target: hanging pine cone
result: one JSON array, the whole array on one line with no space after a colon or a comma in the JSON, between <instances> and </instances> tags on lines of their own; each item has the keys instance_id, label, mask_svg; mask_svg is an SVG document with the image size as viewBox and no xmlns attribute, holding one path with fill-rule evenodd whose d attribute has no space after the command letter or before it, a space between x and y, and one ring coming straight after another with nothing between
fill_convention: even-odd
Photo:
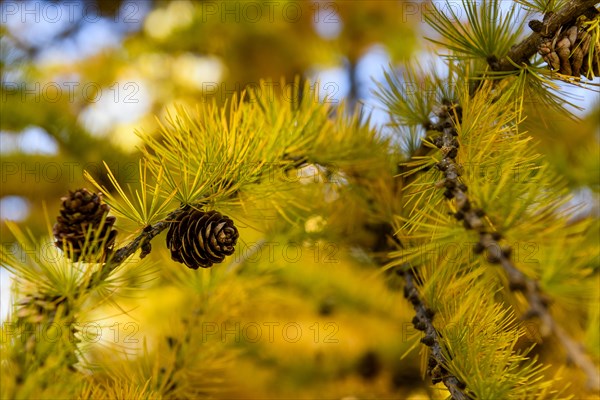
<instances>
[{"instance_id":1,"label":"hanging pine cone","mask_svg":"<svg viewBox=\"0 0 600 400\"><path fill-rule=\"evenodd\" d=\"M592 41L592 35L576 24L565 29L560 30L553 38L543 38L538 48L539 53L547 63L550 69L564 75L567 75L579 78L581 76L591 79L595 76L600 76L600 43Z\"/></svg>"},{"instance_id":2,"label":"hanging pine cone","mask_svg":"<svg viewBox=\"0 0 600 400\"><path fill-rule=\"evenodd\" d=\"M172 259L193 269L210 267L216 263L221 263L226 256L233 254L236 243L239 236L237 229L230 218L215 211L205 212L191 208L179 215L171 225L167 234L167 246L170 250Z\"/></svg>"},{"instance_id":3,"label":"hanging pine cone","mask_svg":"<svg viewBox=\"0 0 600 400\"><path fill-rule=\"evenodd\" d=\"M102 200L101 194L93 193L84 188L71 192L62 199L62 206L56 223L52 229L56 240L55 245L65 252L72 248L72 255L74 262L83 259L91 259L100 254L106 254L112 250L117 232L113 227L115 217L107 215L110 209ZM95 243L88 243L85 254L82 254L88 233L91 228L90 241L94 239L96 230L100 228L104 217L104 222Z\"/></svg>"}]
</instances>

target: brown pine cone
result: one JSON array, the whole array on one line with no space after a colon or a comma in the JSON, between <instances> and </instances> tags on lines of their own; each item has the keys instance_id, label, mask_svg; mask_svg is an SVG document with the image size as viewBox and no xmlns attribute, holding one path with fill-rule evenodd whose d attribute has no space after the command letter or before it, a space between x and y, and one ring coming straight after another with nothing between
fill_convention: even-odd
<instances>
[{"instance_id":1,"label":"brown pine cone","mask_svg":"<svg viewBox=\"0 0 600 400\"><path fill-rule=\"evenodd\" d=\"M572 25L566 29L562 29L556 34L554 38L543 38L538 47L538 52L548 64L548 68L562 74L579 78L581 76L591 79L595 76L599 76L600 43L591 43L591 35L584 29L577 25ZM593 49L590 55L590 46L592 46Z\"/></svg>"},{"instance_id":2,"label":"brown pine cone","mask_svg":"<svg viewBox=\"0 0 600 400\"><path fill-rule=\"evenodd\" d=\"M226 256L233 254L236 243L239 236L237 229L230 218L215 211L205 212L190 208L179 215L171 225L167 234L167 246L170 250L172 259L193 269L208 268L217 263L221 263Z\"/></svg>"},{"instance_id":3,"label":"brown pine cone","mask_svg":"<svg viewBox=\"0 0 600 400\"><path fill-rule=\"evenodd\" d=\"M116 219L112 216L106 216L111 208L102 201L101 194L93 193L84 188L71 192L62 199L62 206L56 223L52 229L56 240L54 244L75 261L100 259L112 250L114 244L117 231L112 229ZM101 229L95 240L97 229ZM89 242L86 247L86 236Z\"/></svg>"}]
</instances>

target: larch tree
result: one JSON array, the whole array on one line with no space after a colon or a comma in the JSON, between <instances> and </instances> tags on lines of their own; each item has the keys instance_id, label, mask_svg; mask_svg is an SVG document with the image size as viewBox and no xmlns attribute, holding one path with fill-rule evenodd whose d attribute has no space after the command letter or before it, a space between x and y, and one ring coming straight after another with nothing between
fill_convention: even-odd
<instances>
[{"instance_id":1,"label":"larch tree","mask_svg":"<svg viewBox=\"0 0 600 400\"><path fill-rule=\"evenodd\" d=\"M569 129L587 130L573 146L593 158L577 168L599 167L592 122L580 121L564 97L570 84L593 89L593 79L600 74L600 15L594 0L501 2L490 1L440 4L426 15L445 67L406 63L398 70L391 66L376 91L392 121L385 131L371 125L368 115L319 98L318 84L299 80L277 82L265 81L222 103L202 102L195 109L174 106L151 133L140 130L139 181L123 185L107 164L103 180L88 173L89 188L74 188L61 199L60 210L46 210L48 235L40 240L13 222L8 225L19 246L2 249L2 264L15 275L14 304L2 332L2 398L225 398L298 396L303 398L380 397L395 398L512 399L581 398L598 394L600 345L599 228L597 214L574 212L571 201L575 177L598 189L598 180L581 175L565 176L549 159L539 129L547 129L554 116L564 117L562 133L570 136Z\"/></svg>"}]
</instances>

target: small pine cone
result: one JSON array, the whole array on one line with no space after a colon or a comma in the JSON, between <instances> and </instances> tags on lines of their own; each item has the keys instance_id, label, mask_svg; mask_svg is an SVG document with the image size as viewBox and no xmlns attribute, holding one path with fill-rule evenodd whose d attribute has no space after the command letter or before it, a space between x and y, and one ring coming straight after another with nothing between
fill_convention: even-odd
<instances>
[{"instance_id":1,"label":"small pine cone","mask_svg":"<svg viewBox=\"0 0 600 400\"><path fill-rule=\"evenodd\" d=\"M179 215L171 225L167 234L167 246L170 250L172 259L194 269L211 267L214 263L221 263L226 256L233 254L236 243L239 236L238 231L231 219L215 211L205 212L191 208Z\"/></svg>"},{"instance_id":2,"label":"small pine cone","mask_svg":"<svg viewBox=\"0 0 600 400\"><path fill-rule=\"evenodd\" d=\"M600 43L591 43L591 35L584 29L580 29L579 25L572 25L567 29L563 30L561 34L552 38L543 38L538 47L538 52L546 62L549 68L562 74L579 78L581 76L591 79L599 74ZM594 45L594 49L590 55L589 47Z\"/></svg>"},{"instance_id":3,"label":"small pine cone","mask_svg":"<svg viewBox=\"0 0 600 400\"><path fill-rule=\"evenodd\" d=\"M53 228L53 233L56 240L55 245L62 250L68 252L72 247L72 256L74 261L93 259L100 254L105 255L112 250L117 232L116 230L112 229L116 219L112 216L106 216L110 209L108 205L103 203L101 194L93 193L83 188L72 192L62 198L62 206L56 223ZM90 229L89 242L83 255L86 238ZM94 243L90 242L94 239L97 229L101 229Z\"/></svg>"}]
</instances>

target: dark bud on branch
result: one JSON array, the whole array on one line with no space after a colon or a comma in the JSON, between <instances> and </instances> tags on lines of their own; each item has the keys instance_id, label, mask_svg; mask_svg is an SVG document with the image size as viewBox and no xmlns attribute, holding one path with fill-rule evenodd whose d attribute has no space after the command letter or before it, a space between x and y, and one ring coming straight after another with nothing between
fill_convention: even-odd
<instances>
[{"instance_id":1,"label":"dark bud on branch","mask_svg":"<svg viewBox=\"0 0 600 400\"><path fill-rule=\"evenodd\" d=\"M433 346L435 342L435 338L431 335L427 335L420 339L421 343L422 343L429 347Z\"/></svg>"},{"instance_id":2,"label":"dark bud on branch","mask_svg":"<svg viewBox=\"0 0 600 400\"><path fill-rule=\"evenodd\" d=\"M480 242L479 242L475 244L473 250L475 254L482 254L485 249L485 246Z\"/></svg>"},{"instance_id":3,"label":"dark bud on branch","mask_svg":"<svg viewBox=\"0 0 600 400\"><path fill-rule=\"evenodd\" d=\"M425 331L427 328L427 326L425 322L421 321L421 319L416 316L414 317L413 317L412 321L414 328L421 331Z\"/></svg>"},{"instance_id":4,"label":"dark bud on branch","mask_svg":"<svg viewBox=\"0 0 600 400\"><path fill-rule=\"evenodd\" d=\"M528 24L529 28L533 31L538 33L541 32L544 25L541 21L537 20L530 20Z\"/></svg>"}]
</instances>

